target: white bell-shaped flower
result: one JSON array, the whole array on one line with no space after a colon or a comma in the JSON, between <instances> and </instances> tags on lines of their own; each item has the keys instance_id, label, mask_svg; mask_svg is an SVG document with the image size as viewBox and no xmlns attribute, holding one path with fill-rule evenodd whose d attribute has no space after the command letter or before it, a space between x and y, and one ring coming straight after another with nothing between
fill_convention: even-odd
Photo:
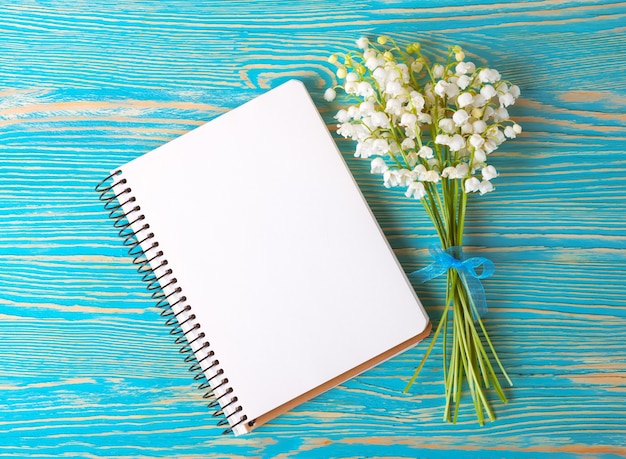
<instances>
[{"instance_id":1,"label":"white bell-shaped flower","mask_svg":"<svg viewBox=\"0 0 626 459\"><path fill-rule=\"evenodd\" d=\"M462 109L456 111L453 115L453 120L456 126L460 126L464 124L468 121L470 117L466 110ZM458 97L460 99L462 95ZM440 125L441 127L441 122Z\"/></svg>"},{"instance_id":2,"label":"white bell-shaped flower","mask_svg":"<svg viewBox=\"0 0 626 459\"><path fill-rule=\"evenodd\" d=\"M494 166L490 165L488 165L482 169L481 173L484 180L492 180L492 179L497 177L499 175L498 174Z\"/></svg>"},{"instance_id":3,"label":"white bell-shaped flower","mask_svg":"<svg viewBox=\"0 0 626 459\"><path fill-rule=\"evenodd\" d=\"M464 191L467 193L475 192L478 191L480 184L480 180L479 180L475 177L471 177L467 179L466 179L464 183Z\"/></svg>"},{"instance_id":4,"label":"white bell-shaped flower","mask_svg":"<svg viewBox=\"0 0 626 459\"><path fill-rule=\"evenodd\" d=\"M379 157L377 157L371 161L371 173L374 174L382 174L388 170L390 170L389 169L386 163L383 158Z\"/></svg>"},{"instance_id":5,"label":"white bell-shaped flower","mask_svg":"<svg viewBox=\"0 0 626 459\"><path fill-rule=\"evenodd\" d=\"M459 134L455 134L455 135L451 137L449 145L450 150L453 151L458 151L462 149L464 147L465 143L465 139Z\"/></svg>"},{"instance_id":6,"label":"white bell-shaped flower","mask_svg":"<svg viewBox=\"0 0 626 459\"><path fill-rule=\"evenodd\" d=\"M465 107L469 106L473 103L474 99L474 98L471 93L467 92L463 92L465 93L460 94L457 99L457 105L460 107Z\"/></svg>"},{"instance_id":7,"label":"white bell-shaped flower","mask_svg":"<svg viewBox=\"0 0 626 459\"><path fill-rule=\"evenodd\" d=\"M444 118L439 121L439 127L445 132L449 134L455 133L456 129L456 124L454 120L449 118Z\"/></svg>"},{"instance_id":8,"label":"white bell-shaped flower","mask_svg":"<svg viewBox=\"0 0 626 459\"><path fill-rule=\"evenodd\" d=\"M408 187L405 193L405 196L410 198L412 197L415 199L421 199L426 196L426 190L423 184L418 181L414 181L408 185Z\"/></svg>"},{"instance_id":9,"label":"white bell-shaped flower","mask_svg":"<svg viewBox=\"0 0 626 459\"><path fill-rule=\"evenodd\" d=\"M427 159L433 158L434 154L432 149L428 146L424 145L419 149L418 154L421 157Z\"/></svg>"},{"instance_id":10,"label":"white bell-shaped flower","mask_svg":"<svg viewBox=\"0 0 626 459\"><path fill-rule=\"evenodd\" d=\"M481 181L478 187L478 191L480 192L480 195L483 195L494 190L494 188L491 182L487 180L482 180L484 181Z\"/></svg>"}]
</instances>

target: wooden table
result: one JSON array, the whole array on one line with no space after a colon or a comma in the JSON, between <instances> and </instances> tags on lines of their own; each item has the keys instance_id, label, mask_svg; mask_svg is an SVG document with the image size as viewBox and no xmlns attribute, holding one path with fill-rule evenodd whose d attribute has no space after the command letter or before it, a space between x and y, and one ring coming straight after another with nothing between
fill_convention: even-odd
<instances>
[{"instance_id":1,"label":"wooden table","mask_svg":"<svg viewBox=\"0 0 626 459\"><path fill-rule=\"evenodd\" d=\"M177 458L230 457L482 457L538 458L551 456L609 458L626 456L626 308L624 291L626 240L626 95L626 4L617 2L553 1L511 3L363 1L153 2L4 1L0 12L0 457ZM495 404L498 420L478 427L468 397L456 425L442 422L441 352L437 348L410 394L400 391L426 348L423 344L303 405L245 437L222 436L208 410L92 188L112 169L295 76L305 82L331 129L333 109L320 95L334 80L333 67L326 59L331 52L351 50L361 34L373 37L384 32L402 40L416 40L435 51L457 43L478 60L483 59L522 88L522 98L510 113L524 126L523 136L502 146L493 162L501 173L494 193L471 200L466 232L466 245L496 263L496 274L484 282L490 309L485 322L515 385L507 391L508 405ZM404 268L407 272L428 264L427 246L436 240L421 206L381 186L364 162L350 157L351 143L340 141L340 148ZM435 323L441 312L442 280L415 286Z\"/></svg>"}]
</instances>

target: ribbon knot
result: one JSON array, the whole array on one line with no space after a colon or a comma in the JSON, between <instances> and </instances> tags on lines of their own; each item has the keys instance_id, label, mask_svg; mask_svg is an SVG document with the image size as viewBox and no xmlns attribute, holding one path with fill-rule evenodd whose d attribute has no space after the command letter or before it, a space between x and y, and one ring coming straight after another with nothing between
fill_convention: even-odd
<instances>
[{"instance_id":1,"label":"ribbon knot","mask_svg":"<svg viewBox=\"0 0 626 459\"><path fill-rule=\"evenodd\" d=\"M484 289L480 280L490 276L495 272L495 267L492 261L483 257L473 257L464 259L461 246L451 246L444 251L440 246L433 245L428 249L434 260L431 264L419 270L410 273L409 275L422 283L426 282L445 273L450 269L455 269L467 290L471 305L472 315L475 321L487 312L487 307ZM482 271L479 275L475 269L482 267Z\"/></svg>"}]
</instances>

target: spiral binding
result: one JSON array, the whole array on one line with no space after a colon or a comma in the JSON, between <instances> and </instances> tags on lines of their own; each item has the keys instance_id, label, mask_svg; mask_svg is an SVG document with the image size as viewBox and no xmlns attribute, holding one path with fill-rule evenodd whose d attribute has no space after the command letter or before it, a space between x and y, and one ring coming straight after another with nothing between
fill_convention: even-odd
<instances>
[{"instance_id":1,"label":"spiral binding","mask_svg":"<svg viewBox=\"0 0 626 459\"><path fill-rule=\"evenodd\" d=\"M100 182L95 188L104 207L123 241L142 279L160 311L160 315L166 319L165 325L170 327L170 334L175 337L175 343L181 346L179 352L185 355L185 362L190 364L189 371L194 373L194 380L200 382L198 389L204 391L203 398L210 399L207 406L214 410L213 417L224 416L217 422L217 426L229 426L222 434L233 433L234 428L248 420L237 398L217 359L198 322L180 287L176 278L156 240L145 251L141 245L155 238L154 233L150 231L150 225L146 222L135 232L131 226L146 220L138 203L125 213L123 207L137 202L125 178L118 180L121 170L116 170ZM231 417L238 415L239 419L231 424ZM191 344L198 343L195 353ZM254 420L248 422L249 427L254 425ZM205 354L202 358L198 358L202 350ZM193 339L189 339L188 334L196 335ZM111 185L106 184L109 180L114 180ZM208 379L205 372L211 375ZM169 287L170 293L165 294Z\"/></svg>"}]
</instances>

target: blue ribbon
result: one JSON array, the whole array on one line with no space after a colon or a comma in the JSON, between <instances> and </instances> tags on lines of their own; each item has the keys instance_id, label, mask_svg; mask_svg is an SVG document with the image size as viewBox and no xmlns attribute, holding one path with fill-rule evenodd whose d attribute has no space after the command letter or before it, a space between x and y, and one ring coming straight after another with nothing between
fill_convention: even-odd
<instances>
[{"instance_id":1,"label":"blue ribbon","mask_svg":"<svg viewBox=\"0 0 626 459\"><path fill-rule=\"evenodd\" d=\"M461 246L456 246L449 247L445 251L437 245L433 245L428 249L434 260L430 265L409 274L412 277L422 283L426 282L445 273L450 269L455 269L466 288L468 292L470 300L473 306L472 313L475 321L487 312L487 304L484 289L480 280L490 276L495 272L495 267L492 261L483 257L473 257L464 259ZM477 274L476 269L482 266L482 272Z\"/></svg>"}]
</instances>

